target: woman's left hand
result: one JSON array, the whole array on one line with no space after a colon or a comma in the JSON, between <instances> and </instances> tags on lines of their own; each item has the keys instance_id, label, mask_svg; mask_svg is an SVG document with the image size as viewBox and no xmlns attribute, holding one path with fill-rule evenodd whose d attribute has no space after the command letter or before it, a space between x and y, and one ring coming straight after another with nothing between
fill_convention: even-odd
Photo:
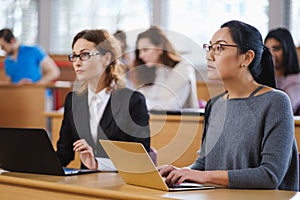
<instances>
[{"instance_id":1,"label":"woman's left hand","mask_svg":"<svg viewBox=\"0 0 300 200\"><path fill-rule=\"evenodd\" d=\"M74 142L73 146L73 150L80 153L80 159L85 166L89 169L97 169L98 165L96 159L95 161L93 150L91 146L87 143L85 139L81 139Z\"/></svg>"},{"instance_id":2,"label":"woman's left hand","mask_svg":"<svg viewBox=\"0 0 300 200\"><path fill-rule=\"evenodd\" d=\"M194 170L187 168L179 168L181 169L171 171L167 177L166 177L165 181L167 184L167 185L171 186L183 183L184 182L192 182L201 183L199 184L205 183L204 177L204 173L206 172L195 170Z\"/></svg>"}]
</instances>

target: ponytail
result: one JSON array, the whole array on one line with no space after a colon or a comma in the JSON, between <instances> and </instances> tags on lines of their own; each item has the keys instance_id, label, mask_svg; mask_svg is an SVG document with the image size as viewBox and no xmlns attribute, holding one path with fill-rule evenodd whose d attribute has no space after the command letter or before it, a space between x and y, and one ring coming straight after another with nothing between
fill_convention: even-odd
<instances>
[{"instance_id":1,"label":"ponytail","mask_svg":"<svg viewBox=\"0 0 300 200\"><path fill-rule=\"evenodd\" d=\"M241 54L245 53L249 50L254 50L255 56L249 66L249 70L255 81L261 84L266 85L270 87L276 88L275 76L274 71L274 66L271 53L267 47L263 45L262 37L259 31L254 27L241 21L233 20L223 24L220 28L227 27L230 29L231 36L233 40L238 46Z\"/></svg>"},{"instance_id":2,"label":"ponytail","mask_svg":"<svg viewBox=\"0 0 300 200\"><path fill-rule=\"evenodd\" d=\"M261 72L258 78L257 82L261 84L266 85L273 88L276 88L275 76L274 71L274 66L271 53L270 53L269 49L265 46L263 46L263 51L260 64L261 70Z\"/></svg>"}]
</instances>

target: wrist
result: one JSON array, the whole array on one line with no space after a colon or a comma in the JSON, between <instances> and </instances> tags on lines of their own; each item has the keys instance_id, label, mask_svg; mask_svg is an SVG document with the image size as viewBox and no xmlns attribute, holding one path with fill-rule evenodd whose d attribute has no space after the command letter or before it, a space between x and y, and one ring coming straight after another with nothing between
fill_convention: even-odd
<instances>
[{"instance_id":1,"label":"wrist","mask_svg":"<svg viewBox=\"0 0 300 200\"><path fill-rule=\"evenodd\" d=\"M204 183L211 183L213 178L212 176L213 176L211 172L212 171L204 171L204 177L203 175Z\"/></svg>"},{"instance_id":2,"label":"wrist","mask_svg":"<svg viewBox=\"0 0 300 200\"><path fill-rule=\"evenodd\" d=\"M96 158L94 158L94 162L93 167L94 165L93 169L98 169L98 162Z\"/></svg>"},{"instance_id":3,"label":"wrist","mask_svg":"<svg viewBox=\"0 0 300 200\"><path fill-rule=\"evenodd\" d=\"M204 176L204 183L208 183L220 185L228 187L229 183L228 176L228 171L221 170L217 170L215 171L205 171Z\"/></svg>"}]
</instances>

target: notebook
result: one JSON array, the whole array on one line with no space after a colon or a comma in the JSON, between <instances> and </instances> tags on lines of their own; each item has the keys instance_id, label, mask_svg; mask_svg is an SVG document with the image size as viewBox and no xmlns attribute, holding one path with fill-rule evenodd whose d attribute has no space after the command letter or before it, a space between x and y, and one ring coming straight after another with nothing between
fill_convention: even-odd
<instances>
[{"instance_id":1,"label":"notebook","mask_svg":"<svg viewBox=\"0 0 300 200\"><path fill-rule=\"evenodd\" d=\"M133 185L147 187L167 191L191 190L210 189L215 187L200 184L192 183L185 183L172 187L168 187L163 178L160 174L152 161L150 157L141 143L131 142L125 142L105 140L98 140L101 144L121 176L125 183Z\"/></svg>"},{"instance_id":2,"label":"notebook","mask_svg":"<svg viewBox=\"0 0 300 200\"><path fill-rule=\"evenodd\" d=\"M4 170L16 172L32 173L54 175L74 175L86 173L97 172L97 170L80 169L76 169L66 168L62 166L58 158L49 138L47 133L44 129L26 128L0 128L0 165Z\"/></svg>"}]
</instances>

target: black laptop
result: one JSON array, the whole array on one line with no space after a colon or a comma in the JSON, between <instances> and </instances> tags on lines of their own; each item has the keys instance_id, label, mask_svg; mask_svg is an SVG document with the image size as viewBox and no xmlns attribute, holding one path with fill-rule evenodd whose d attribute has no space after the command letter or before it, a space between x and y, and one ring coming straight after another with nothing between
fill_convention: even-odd
<instances>
[{"instance_id":1,"label":"black laptop","mask_svg":"<svg viewBox=\"0 0 300 200\"><path fill-rule=\"evenodd\" d=\"M96 172L99 170L95 170L66 168L62 166L58 158L47 133L44 129L26 128L0 128L0 164L1 168L8 171L28 173L32 173L54 175L75 175L79 174Z\"/></svg>"}]
</instances>

